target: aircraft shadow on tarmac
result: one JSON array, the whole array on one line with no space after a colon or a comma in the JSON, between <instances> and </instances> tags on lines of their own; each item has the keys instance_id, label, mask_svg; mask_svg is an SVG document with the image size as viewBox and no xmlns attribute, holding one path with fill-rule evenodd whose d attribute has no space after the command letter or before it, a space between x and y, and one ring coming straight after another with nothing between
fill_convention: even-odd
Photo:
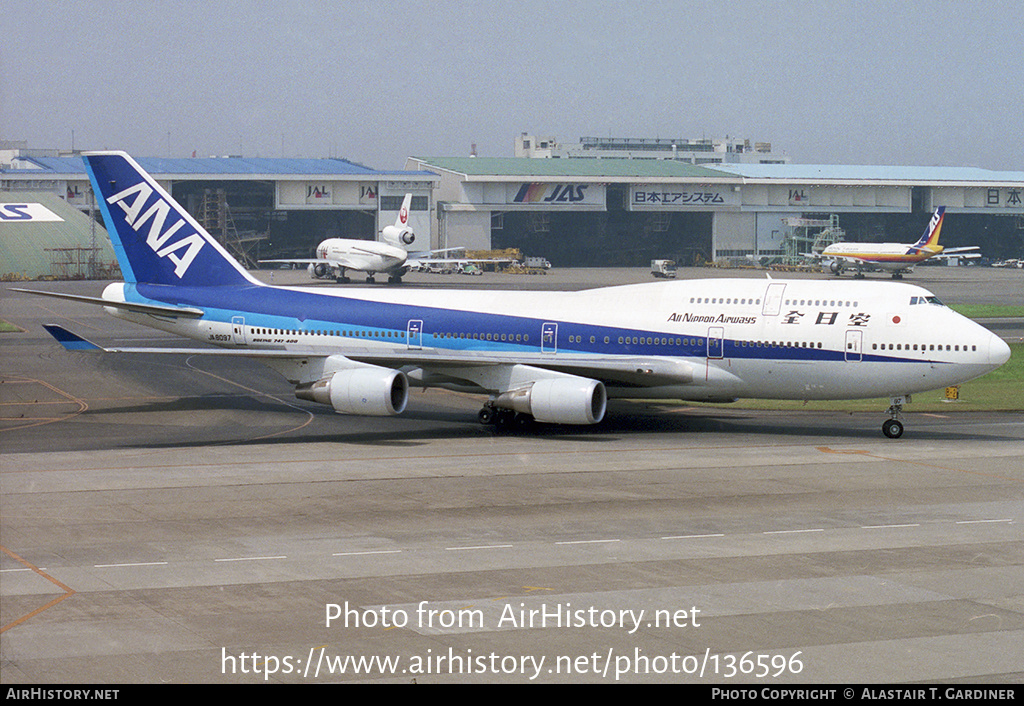
<instances>
[{"instance_id":1,"label":"aircraft shadow on tarmac","mask_svg":"<svg viewBox=\"0 0 1024 706\"><path fill-rule=\"evenodd\" d=\"M523 436L558 441L612 443L627 435L746 435L759 438L815 439L873 441L880 439L878 424L884 413L830 413L795 411L757 411L738 408L704 407L686 402L662 403L613 399L603 422L590 426L532 424L512 428L480 424L475 414L483 397L458 396L451 398L411 396L408 410L398 417L360 417L336 414L331 408L293 399L291 389L264 366L217 361L201 367L186 356L170 356L154 369L154 362L143 366L120 359L90 358L98 370L138 384L152 399L91 405L78 419L102 422L109 416L112 434L105 441L102 434L88 443L89 447L184 448L218 445L337 443L370 446L418 445L442 440ZM982 437L990 441L1016 441L1015 437L980 435L965 423L973 415L955 414L944 420L917 418L910 409L906 440L958 441ZM182 373L202 392L181 396ZM208 422L202 420L203 413L212 413ZM245 379L244 385L230 379Z\"/></svg>"},{"instance_id":2,"label":"aircraft shadow on tarmac","mask_svg":"<svg viewBox=\"0 0 1024 706\"><path fill-rule=\"evenodd\" d=\"M193 447L220 445L337 443L370 446L414 446L443 440L512 437L612 444L627 435L686 436L698 435L751 436L758 438L790 438L797 444L803 439L875 441L881 439L876 423L878 414L838 412L824 417L820 412L770 412L693 407L682 410L664 410L645 402L615 401L604 420L597 425L575 426L532 423L521 427L503 427L480 424L470 409L450 409L410 404L410 410L398 417L356 417L336 414L329 408L274 398L241 394L208 394L127 406L88 410L83 416L99 419L106 414L194 414L225 412L232 416L230 424L199 425L200 433L194 433L195 426L181 427L188 432L180 435L172 428L158 434L142 435L117 445L146 448ZM961 421L955 420L919 420L909 425L906 440L954 441L983 438L989 441L1013 441L1017 439L960 429Z\"/></svg>"}]
</instances>

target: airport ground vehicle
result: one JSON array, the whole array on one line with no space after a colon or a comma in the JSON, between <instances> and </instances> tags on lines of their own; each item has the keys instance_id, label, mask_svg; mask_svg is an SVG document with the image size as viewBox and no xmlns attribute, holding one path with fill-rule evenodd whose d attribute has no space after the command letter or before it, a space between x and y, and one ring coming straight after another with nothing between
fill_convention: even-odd
<instances>
[{"instance_id":1,"label":"airport ground vehicle","mask_svg":"<svg viewBox=\"0 0 1024 706\"><path fill-rule=\"evenodd\" d=\"M651 260L651 274L657 278L675 278L677 270L675 261L664 259Z\"/></svg>"}]
</instances>

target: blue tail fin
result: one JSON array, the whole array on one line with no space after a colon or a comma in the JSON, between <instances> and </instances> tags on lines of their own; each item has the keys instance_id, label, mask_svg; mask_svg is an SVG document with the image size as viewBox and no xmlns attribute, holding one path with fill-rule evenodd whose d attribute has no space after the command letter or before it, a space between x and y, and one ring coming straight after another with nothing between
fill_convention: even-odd
<instances>
[{"instance_id":1,"label":"blue tail fin","mask_svg":"<svg viewBox=\"0 0 1024 706\"><path fill-rule=\"evenodd\" d=\"M128 155L122 152L89 153L83 157L110 237L126 282L189 286L209 286L259 284L165 190Z\"/></svg>"}]
</instances>

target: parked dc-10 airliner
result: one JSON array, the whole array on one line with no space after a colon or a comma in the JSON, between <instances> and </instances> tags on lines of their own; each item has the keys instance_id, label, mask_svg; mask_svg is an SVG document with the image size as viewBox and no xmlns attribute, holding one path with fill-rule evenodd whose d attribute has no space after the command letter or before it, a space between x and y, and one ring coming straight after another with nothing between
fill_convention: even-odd
<instances>
[{"instance_id":1,"label":"parked dc-10 airliner","mask_svg":"<svg viewBox=\"0 0 1024 706\"><path fill-rule=\"evenodd\" d=\"M961 383L993 370L1008 360L1010 349L999 337L941 304L928 290L904 283L755 279L671 281L566 292L281 287L264 284L250 275L166 191L123 152L99 152L83 157L126 281L108 285L101 298L51 294L104 305L115 316L211 345L205 348L103 349L58 326L46 327L68 349L160 354L185 352L254 358L281 372L295 387L299 398L326 404L345 414L394 415L405 410L411 386L438 387L487 395L479 416L482 422L508 424L531 419L544 423L595 424L604 418L608 397L716 401L755 398L810 400L890 397L891 405L882 432L893 439L904 433L899 413L911 394Z\"/></svg>"}]
</instances>

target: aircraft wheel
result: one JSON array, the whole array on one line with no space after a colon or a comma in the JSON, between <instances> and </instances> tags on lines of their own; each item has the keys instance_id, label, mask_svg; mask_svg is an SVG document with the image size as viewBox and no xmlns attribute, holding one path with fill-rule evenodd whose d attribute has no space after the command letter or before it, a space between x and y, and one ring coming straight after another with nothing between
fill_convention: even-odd
<instances>
[{"instance_id":1,"label":"aircraft wheel","mask_svg":"<svg viewBox=\"0 0 1024 706\"><path fill-rule=\"evenodd\" d=\"M483 407L478 414L478 419L481 424L489 425L496 422L495 409L488 407Z\"/></svg>"},{"instance_id":2,"label":"aircraft wheel","mask_svg":"<svg viewBox=\"0 0 1024 706\"><path fill-rule=\"evenodd\" d=\"M891 419L883 423L882 430L884 435L889 438L894 439L900 438L904 431L904 426L899 420Z\"/></svg>"},{"instance_id":3,"label":"aircraft wheel","mask_svg":"<svg viewBox=\"0 0 1024 706\"><path fill-rule=\"evenodd\" d=\"M532 415L521 413L516 413L511 420L511 426L514 430L522 432L532 429L534 423L534 419Z\"/></svg>"}]
</instances>

